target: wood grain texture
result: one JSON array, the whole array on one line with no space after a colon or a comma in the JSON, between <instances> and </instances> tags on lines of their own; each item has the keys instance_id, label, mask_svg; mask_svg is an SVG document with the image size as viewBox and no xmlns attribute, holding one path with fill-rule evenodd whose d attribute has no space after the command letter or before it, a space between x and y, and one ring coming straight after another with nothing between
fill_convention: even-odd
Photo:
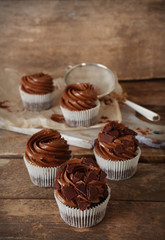
<instances>
[{"instance_id":1,"label":"wood grain texture","mask_svg":"<svg viewBox=\"0 0 165 240\"><path fill-rule=\"evenodd\" d=\"M56 239L93 239L100 240L100 234L102 239L133 239L144 239L158 239L163 240L165 232L164 225L164 221L165 203L132 202L110 201L108 205L106 215L102 222L93 228L87 229L78 229L72 228L65 224L60 217L60 215L55 200L1 200L0 203L1 222L0 229L1 234L0 238L1 240L10 239L43 239L47 240Z\"/></svg>"},{"instance_id":2,"label":"wood grain texture","mask_svg":"<svg viewBox=\"0 0 165 240\"><path fill-rule=\"evenodd\" d=\"M143 79L165 77L165 70L164 65L165 57L164 53L165 31L164 25L165 17L164 13L165 9L164 1L156 0L147 0L143 1L129 0L124 1L112 0L108 1L104 0L94 0L90 1L72 0L53 1L35 0L27 1L12 0L1 1L0 6L1 13L0 18L0 61L2 70L6 67L10 67L15 69L21 73L34 73L40 71L46 71L51 73L56 77L64 75L66 66L69 64L74 65L83 62L96 62L104 64L117 73L120 79Z\"/></svg>"},{"instance_id":3,"label":"wood grain texture","mask_svg":"<svg viewBox=\"0 0 165 240\"><path fill-rule=\"evenodd\" d=\"M136 103L149 108L154 111L157 111L161 113L164 114L165 110L165 80L160 80L154 81L156 80L152 80L148 81L142 81L144 82L138 81L134 82L124 81L125 82L120 81L120 83L123 89L123 91L127 92L128 96L128 99L133 101ZM165 119L164 115L161 117L164 119L164 123L165 123Z\"/></svg>"},{"instance_id":4,"label":"wood grain texture","mask_svg":"<svg viewBox=\"0 0 165 240\"><path fill-rule=\"evenodd\" d=\"M140 162L157 163L165 163L165 149L161 149L153 148L143 145L142 145L141 149L142 153L140 158Z\"/></svg>"},{"instance_id":5,"label":"wood grain texture","mask_svg":"<svg viewBox=\"0 0 165 240\"><path fill-rule=\"evenodd\" d=\"M122 200L155 201L165 201L165 188L164 184L165 168L165 164L145 164L139 163L137 173L130 179L123 181L112 181L108 180L108 183L112 190L112 200ZM7 198L12 199L19 198L17 199L24 198L31 199L35 198L39 199L49 198L53 198L53 189L49 188L41 188L37 187L31 183L27 170L24 163L23 159L0 159L0 191L1 193L0 198Z\"/></svg>"}]
</instances>

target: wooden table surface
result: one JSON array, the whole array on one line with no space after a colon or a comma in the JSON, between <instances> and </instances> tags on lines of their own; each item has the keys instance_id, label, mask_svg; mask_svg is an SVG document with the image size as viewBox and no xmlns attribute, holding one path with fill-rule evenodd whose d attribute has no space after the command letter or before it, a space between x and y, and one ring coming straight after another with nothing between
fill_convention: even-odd
<instances>
[{"instance_id":1,"label":"wooden table surface","mask_svg":"<svg viewBox=\"0 0 165 240\"><path fill-rule=\"evenodd\" d=\"M43 239L47 240L54 239L63 239L67 240L76 239L116 239L114 240L123 239L154 239L164 240L165 234L165 150L152 148L145 146L141 146L142 154L137 172L131 179L117 182L113 181L107 181L111 189L112 193L110 201L108 205L106 215L102 222L94 227L87 229L79 229L71 227L64 223L60 216L56 203L53 196L53 191L51 188L45 189L33 185L30 180L22 158L28 136L4 130L0 130L0 240L11 239ZM129 99L159 113L162 118L160 122L162 126L165 122L165 82L162 80L143 81L121 82L124 89L129 94ZM71 147L74 156L93 155L92 151L76 147Z\"/></svg>"}]
</instances>

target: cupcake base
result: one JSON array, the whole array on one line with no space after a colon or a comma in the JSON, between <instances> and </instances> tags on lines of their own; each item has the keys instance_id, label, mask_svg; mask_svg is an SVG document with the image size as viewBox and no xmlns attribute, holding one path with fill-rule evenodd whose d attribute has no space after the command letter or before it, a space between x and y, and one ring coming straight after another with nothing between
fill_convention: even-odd
<instances>
[{"instance_id":1,"label":"cupcake base","mask_svg":"<svg viewBox=\"0 0 165 240\"><path fill-rule=\"evenodd\" d=\"M120 172L109 170L106 171L104 170L107 174L107 178L111 180L125 180L130 178L136 173L136 169L138 168L133 168L126 170L122 172L118 171Z\"/></svg>"},{"instance_id":2,"label":"cupcake base","mask_svg":"<svg viewBox=\"0 0 165 240\"><path fill-rule=\"evenodd\" d=\"M94 207L89 208L83 211L79 209L67 206L62 203L56 198L55 193L54 191L54 194L55 198L58 205L61 217L68 225L79 228L86 228L91 227L101 222L105 215L108 202L110 198L110 189L108 186L108 195L106 199L101 203Z\"/></svg>"},{"instance_id":3,"label":"cupcake base","mask_svg":"<svg viewBox=\"0 0 165 240\"><path fill-rule=\"evenodd\" d=\"M40 111L49 109L53 104L53 101L49 102L37 103L29 103L24 101L23 103L24 107L30 111Z\"/></svg>"},{"instance_id":4,"label":"cupcake base","mask_svg":"<svg viewBox=\"0 0 165 240\"><path fill-rule=\"evenodd\" d=\"M81 120L77 121L71 120L66 118L65 121L68 126L73 127L85 127L93 125L97 122L97 117L94 117L94 118L87 120Z\"/></svg>"},{"instance_id":5,"label":"cupcake base","mask_svg":"<svg viewBox=\"0 0 165 240\"><path fill-rule=\"evenodd\" d=\"M95 152L95 148L94 150L94 154L97 162L102 170L106 172L107 176L107 179L112 180L123 180L131 178L136 172L137 168L137 166L141 153L141 151L139 147L138 147L137 151L137 155L134 158L126 160L115 161L104 159Z\"/></svg>"},{"instance_id":6,"label":"cupcake base","mask_svg":"<svg viewBox=\"0 0 165 240\"><path fill-rule=\"evenodd\" d=\"M34 185L41 187L53 187L55 178L56 176L57 167L40 167L35 165L31 163L24 157L24 161L26 166L31 180Z\"/></svg>"},{"instance_id":7,"label":"cupcake base","mask_svg":"<svg viewBox=\"0 0 165 240\"><path fill-rule=\"evenodd\" d=\"M88 127L95 124L97 122L97 118L99 111L100 107L100 103L98 100L95 107L90 109L78 111L72 111L65 108L61 106L60 107L62 112L65 119L66 124L71 127Z\"/></svg>"},{"instance_id":8,"label":"cupcake base","mask_svg":"<svg viewBox=\"0 0 165 240\"><path fill-rule=\"evenodd\" d=\"M31 111L40 111L48 109L53 105L54 95L55 95L55 91L45 94L40 95L34 94L29 94L25 92L19 86L19 89L22 101L25 108Z\"/></svg>"}]
</instances>

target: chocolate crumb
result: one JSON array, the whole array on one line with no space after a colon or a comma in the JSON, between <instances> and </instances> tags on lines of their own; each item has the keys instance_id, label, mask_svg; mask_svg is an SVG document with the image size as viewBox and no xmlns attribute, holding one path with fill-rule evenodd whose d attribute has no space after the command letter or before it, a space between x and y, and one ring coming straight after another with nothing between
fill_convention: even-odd
<instances>
[{"instance_id":1,"label":"chocolate crumb","mask_svg":"<svg viewBox=\"0 0 165 240\"><path fill-rule=\"evenodd\" d=\"M60 168L58 168L56 174L56 178L59 179L61 175L62 171L62 169Z\"/></svg>"},{"instance_id":2,"label":"chocolate crumb","mask_svg":"<svg viewBox=\"0 0 165 240\"><path fill-rule=\"evenodd\" d=\"M83 158L82 161L82 163L87 165L90 166L90 165L96 167L98 167L96 161L91 158Z\"/></svg>"},{"instance_id":3,"label":"chocolate crumb","mask_svg":"<svg viewBox=\"0 0 165 240\"><path fill-rule=\"evenodd\" d=\"M90 204L86 201L81 198L79 198L78 200L77 198L77 203L80 210L84 211Z\"/></svg>"},{"instance_id":4,"label":"chocolate crumb","mask_svg":"<svg viewBox=\"0 0 165 240\"><path fill-rule=\"evenodd\" d=\"M75 177L73 178L77 180L75 181L83 180L83 178L85 174L85 172L83 172L77 171L73 177Z\"/></svg>"},{"instance_id":5,"label":"chocolate crumb","mask_svg":"<svg viewBox=\"0 0 165 240\"><path fill-rule=\"evenodd\" d=\"M98 192L98 190L95 186L89 185L88 184L87 191L87 195L89 200L92 201Z\"/></svg>"},{"instance_id":6,"label":"chocolate crumb","mask_svg":"<svg viewBox=\"0 0 165 240\"><path fill-rule=\"evenodd\" d=\"M119 135L119 131L117 130L113 130L108 134L117 138Z\"/></svg>"},{"instance_id":7,"label":"chocolate crumb","mask_svg":"<svg viewBox=\"0 0 165 240\"><path fill-rule=\"evenodd\" d=\"M76 189L78 189L81 193L86 194L86 190L85 183L81 182L82 183L76 184Z\"/></svg>"},{"instance_id":8,"label":"chocolate crumb","mask_svg":"<svg viewBox=\"0 0 165 240\"><path fill-rule=\"evenodd\" d=\"M110 132L112 129L112 125L108 124L103 128L103 132L106 133Z\"/></svg>"},{"instance_id":9,"label":"chocolate crumb","mask_svg":"<svg viewBox=\"0 0 165 240\"><path fill-rule=\"evenodd\" d=\"M105 119L105 120L109 118L105 116L101 116L101 119Z\"/></svg>"},{"instance_id":10,"label":"chocolate crumb","mask_svg":"<svg viewBox=\"0 0 165 240\"><path fill-rule=\"evenodd\" d=\"M114 147L114 152L117 154L119 154L125 151L124 150L124 149L122 145L116 145L115 149Z\"/></svg>"},{"instance_id":11,"label":"chocolate crumb","mask_svg":"<svg viewBox=\"0 0 165 240\"><path fill-rule=\"evenodd\" d=\"M76 164L67 164L67 166L66 170L68 173L72 173L74 168L76 167Z\"/></svg>"},{"instance_id":12,"label":"chocolate crumb","mask_svg":"<svg viewBox=\"0 0 165 240\"><path fill-rule=\"evenodd\" d=\"M113 142L114 137L110 135L103 133L105 134L102 134L100 138L100 142L110 143Z\"/></svg>"},{"instance_id":13,"label":"chocolate crumb","mask_svg":"<svg viewBox=\"0 0 165 240\"><path fill-rule=\"evenodd\" d=\"M73 198L77 196L77 194L73 186L69 185L70 186L64 185L66 186L63 186L62 190L65 197L68 201L72 200Z\"/></svg>"},{"instance_id":14,"label":"chocolate crumb","mask_svg":"<svg viewBox=\"0 0 165 240\"><path fill-rule=\"evenodd\" d=\"M8 106L4 104L10 101L7 100L3 100L5 101L1 101L0 104L0 108L5 109L9 112L13 112L11 111L9 106Z\"/></svg>"},{"instance_id":15,"label":"chocolate crumb","mask_svg":"<svg viewBox=\"0 0 165 240\"><path fill-rule=\"evenodd\" d=\"M50 118L52 118L50 119L56 122L63 123L65 122L64 116L59 114L52 114Z\"/></svg>"},{"instance_id":16,"label":"chocolate crumb","mask_svg":"<svg viewBox=\"0 0 165 240\"><path fill-rule=\"evenodd\" d=\"M100 179L99 177L100 181L102 181L106 178L107 174L103 171L101 169L100 175Z\"/></svg>"},{"instance_id":17,"label":"chocolate crumb","mask_svg":"<svg viewBox=\"0 0 165 240\"><path fill-rule=\"evenodd\" d=\"M121 140L122 143L125 148L129 146L129 145L132 143L128 140L122 139L124 140Z\"/></svg>"},{"instance_id":18,"label":"chocolate crumb","mask_svg":"<svg viewBox=\"0 0 165 240\"><path fill-rule=\"evenodd\" d=\"M59 190L60 190L61 187L57 180L54 182L54 189Z\"/></svg>"},{"instance_id":19,"label":"chocolate crumb","mask_svg":"<svg viewBox=\"0 0 165 240\"><path fill-rule=\"evenodd\" d=\"M91 173L90 171L86 179L86 183L91 182L93 180L97 180L98 178L97 174L95 172L91 171Z\"/></svg>"}]
</instances>

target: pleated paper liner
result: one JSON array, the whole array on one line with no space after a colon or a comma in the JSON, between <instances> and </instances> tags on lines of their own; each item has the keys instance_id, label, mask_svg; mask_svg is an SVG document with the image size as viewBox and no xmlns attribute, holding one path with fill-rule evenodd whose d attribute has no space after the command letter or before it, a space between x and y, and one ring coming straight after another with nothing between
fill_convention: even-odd
<instances>
[{"instance_id":1,"label":"pleated paper liner","mask_svg":"<svg viewBox=\"0 0 165 240\"><path fill-rule=\"evenodd\" d=\"M134 175L137 169L137 165L141 154L141 151L139 147L138 147L137 152L137 154L134 158L126 160L113 161L109 159L108 160L103 158L96 153L94 148L94 154L97 162L102 170L106 172L107 176L108 179L113 180L122 180L130 178Z\"/></svg>"},{"instance_id":2,"label":"pleated paper liner","mask_svg":"<svg viewBox=\"0 0 165 240\"><path fill-rule=\"evenodd\" d=\"M62 107L61 105L60 107L62 112L64 116L66 122L68 126L75 127L87 127L93 125L97 122L97 119L100 107L100 103L98 100L95 107L87 110L76 111L72 111Z\"/></svg>"},{"instance_id":3,"label":"pleated paper liner","mask_svg":"<svg viewBox=\"0 0 165 240\"><path fill-rule=\"evenodd\" d=\"M55 94L55 90L52 92L45 94L40 94L42 95L36 94L29 94L21 90L21 88L19 85L19 89L21 97L24 107L31 111L39 111L49 109L53 104L53 102Z\"/></svg>"},{"instance_id":4,"label":"pleated paper liner","mask_svg":"<svg viewBox=\"0 0 165 240\"><path fill-rule=\"evenodd\" d=\"M106 199L101 203L94 207L92 207L88 208L83 211L77 208L75 208L65 205L59 201L55 194L55 190L54 192L54 195L59 208L60 213L61 217L68 225L79 228L86 228L91 227L101 222L104 217L106 212L106 208L110 198L110 189L107 185L108 189L108 195Z\"/></svg>"},{"instance_id":5,"label":"pleated paper liner","mask_svg":"<svg viewBox=\"0 0 165 240\"><path fill-rule=\"evenodd\" d=\"M24 161L29 174L31 180L33 184L38 186L41 187L53 187L54 182L55 180L57 169L57 167L42 167L35 165L31 163L24 157Z\"/></svg>"}]
</instances>

